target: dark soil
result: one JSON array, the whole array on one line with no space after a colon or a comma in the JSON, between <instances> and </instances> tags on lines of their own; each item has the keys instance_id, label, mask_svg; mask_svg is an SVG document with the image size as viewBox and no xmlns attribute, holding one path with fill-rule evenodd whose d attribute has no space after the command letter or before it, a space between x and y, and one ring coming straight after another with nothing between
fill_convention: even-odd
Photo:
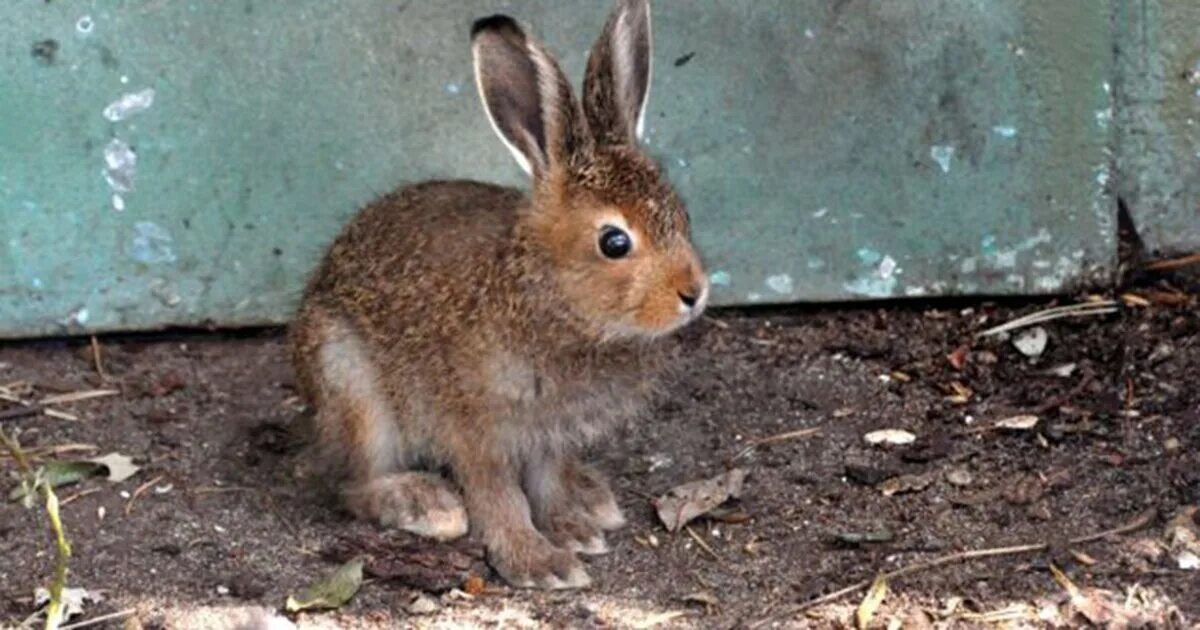
<instances>
[{"instance_id":1,"label":"dark soil","mask_svg":"<svg viewBox=\"0 0 1200 630\"><path fill-rule=\"evenodd\" d=\"M1118 314L1046 323L1050 343L1040 358L1025 358L1008 340L975 340L977 331L1053 304L937 304L717 314L685 333L690 359L682 378L651 417L617 436L594 456L612 477L631 524L610 538L613 553L590 561L595 587L583 593L537 593L507 589L479 563L470 543L440 546L354 522L297 478L303 467L294 428L300 418L285 349L279 331L226 335L175 334L101 339L104 376L97 374L89 344L74 340L9 345L0 349L0 383L28 382L27 399L100 387L117 388L119 396L60 405L79 421L36 415L0 421L29 450L74 443L96 446L61 458L124 452L144 468L120 485L96 478L58 489L64 522L74 547L69 583L105 595L76 620L133 607L143 627L229 627L240 613L258 607L278 611L287 596L356 553L367 553L372 581L341 611L292 617L302 627L486 626L729 627L755 624L774 615L780 627L849 625L862 592L789 616L791 606L892 569L957 551L1045 542L1049 550L945 565L893 580L877 619L969 625L976 615L1024 604L1029 611L1062 605L1065 591L1052 577L1052 564L1082 588L1097 587L1177 606L1174 623L1200 619L1200 572L1178 569L1176 555L1162 545L1167 519L1200 502L1200 331L1195 284L1177 280L1187 298L1181 303L1161 282L1135 290L1150 306L1123 307ZM0 507L0 626L21 621L33 611L32 594L53 572L53 546L44 512L7 502ZM721 518L694 521L691 533L667 534L647 500L681 483L718 474L752 441L804 427L821 427L817 435L762 446L736 462L750 471L745 493ZM862 436L877 429L906 429L920 438L912 446L869 446ZM1150 511L1146 526L1097 542L1073 545L1070 539L1127 524ZM988 430L994 420L1034 413L1041 421L1030 430ZM424 588L439 608L423 617L408 613L410 602ZM471 574L483 578L484 591L471 598L452 592ZM902 475L903 491L887 496L877 485ZM0 471L16 473L11 459L0 458ZM956 598L962 602L950 617L939 617ZM884 541L854 543L861 533Z\"/></svg>"}]
</instances>

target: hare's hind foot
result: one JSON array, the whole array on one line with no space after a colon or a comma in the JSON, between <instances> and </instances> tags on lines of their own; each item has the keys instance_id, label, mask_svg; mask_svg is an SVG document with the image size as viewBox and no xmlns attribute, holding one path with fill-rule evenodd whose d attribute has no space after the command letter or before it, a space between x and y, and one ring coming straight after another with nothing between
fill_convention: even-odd
<instances>
[{"instance_id":1,"label":"hare's hind foot","mask_svg":"<svg viewBox=\"0 0 1200 630\"><path fill-rule=\"evenodd\" d=\"M605 479L597 470L568 455L548 458L529 467L525 485L530 498L534 521L538 529L553 543L579 553L590 555L604 554L609 551L603 532L621 527L625 520Z\"/></svg>"}]
</instances>

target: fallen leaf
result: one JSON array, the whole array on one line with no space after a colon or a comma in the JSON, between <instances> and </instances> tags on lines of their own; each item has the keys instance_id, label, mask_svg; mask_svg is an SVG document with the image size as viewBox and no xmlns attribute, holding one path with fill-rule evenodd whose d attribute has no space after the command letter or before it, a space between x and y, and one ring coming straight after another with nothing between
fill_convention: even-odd
<instances>
[{"instance_id":1,"label":"fallen leaf","mask_svg":"<svg viewBox=\"0 0 1200 630\"><path fill-rule=\"evenodd\" d=\"M869 625L888 593L888 586L886 581L882 576L878 576L875 580L864 598L856 610L856 621L857 627L861 630L865 630Z\"/></svg>"},{"instance_id":2,"label":"fallen leaf","mask_svg":"<svg viewBox=\"0 0 1200 630\"><path fill-rule=\"evenodd\" d=\"M652 501L660 519L668 531L675 532L680 530L685 524L717 507L729 499L740 496L747 472L743 469L735 468L710 479L692 482L678 486Z\"/></svg>"},{"instance_id":3,"label":"fallen leaf","mask_svg":"<svg viewBox=\"0 0 1200 630\"><path fill-rule=\"evenodd\" d=\"M974 394L973 390L958 381L952 381L946 388L948 392L946 400L954 404L963 405L968 403Z\"/></svg>"},{"instance_id":4,"label":"fallen leaf","mask_svg":"<svg viewBox=\"0 0 1200 630\"><path fill-rule=\"evenodd\" d=\"M101 473L103 466L94 462L84 461L49 461L39 470L40 478L52 488L56 488L73 484L87 478ZM31 488L26 484L21 484L11 490L9 494L9 499L15 501L23 499L29 495Z\"/></svg>"},{"instance_id":5,"label":"fallen leaf","mask_svg":"<svg viewBox=\"0 0 1200 630\"><path fill-rule=\"evenodd\" d=\"M970 346L965 344L956 348L954 351L947 355L947 360L955 370L961 371L965 366L969 356Z\"/></svg>"},{"instance_id":6,"label":"fallen leaf","mask_svg":"<svg viewBox=\"0 0 1200 630\"><path fill-rule=\"evenodd\" d=\"M67 620L84 612L85 605L89 603L99 603L104 601L104 597L99 593L94 593L82 588L68 588L63 589L62 593L63 615L62 620ZM35 591L34 600L36 606L40 607L46 605L50 600L50 593L48 589L39 586Z\"/></svg>"},{"instance_id":7,"label":"fallen leaf","mask_svg":"<svg viewBox=\"0 0 1200 630\"><path fill-rule=\"evenodd\" d=\"M1042 355L1047 345L1048 339L1048 334L1044 328L1038 326L1029 329L1016 336L1013 341L1014 346L1024 355L1031 358L1035 358Z\"/></svg>"},{"instance_id":8,"label":"fallen leaf","mask_svg":"<svg viewBox=\"0 0 1200 630\"><path fill-rule=\"evenodd\" d=\"M1039 417L1035 415L1017 415L997 421L994 426L999 429L1016 430L1028 430L1033 428L1039 423Z\"/></svg>"},{"instance_id":9,"label":"fallen leaf","mask_svg":"<svg viewBox=\"0 0 1200 630\"><path fill-rule=\"evenodd\" d=\"M288 596L285 607L288 612L295 612L312 609L335 609L345 604L355 595L361 586L363 574L363 560L355 559L343 565L323 580L308 587L297 596Z\"/></svg>"},{"instance_id":10,"label":"fallen leaf","mask_svg":"<svg viewBox=\"0 0 1200 630\"><path fill-rule=\"evenodd\" d=\"M889 444L892 445L903 445L912 443L916 440L916 436L912 433L904 430L896 429L885 429L875 431L868 433L864 436L864 440L870 444L875 445Z\"/></svg>"},{"instance_id":11,"label":"fallen leaf","mask_svg":"<svg viewBox=\"0 0 1200 630\"><path fill-rule=\"evenodd\" d=\"M932 472L931 473L917 474L903 475L888 480L879 486L879 488L884 496L892 496L896 494L921 491L928 487L933 481L935 476Z\"/></svg>"},{"instance_id":12,"label":"fallen leaf","mask_svg":"<svg viewBox=\"0 0 1200 630\"><path fill-rule=\"evenodd\" d=\"M127 479L137 473L141 468L133 464L130 457L114 452L98 458L94 458L86 461L101 465L107 469L107 479L111 482L118 483Z\"/></svg>"}]
</instances>

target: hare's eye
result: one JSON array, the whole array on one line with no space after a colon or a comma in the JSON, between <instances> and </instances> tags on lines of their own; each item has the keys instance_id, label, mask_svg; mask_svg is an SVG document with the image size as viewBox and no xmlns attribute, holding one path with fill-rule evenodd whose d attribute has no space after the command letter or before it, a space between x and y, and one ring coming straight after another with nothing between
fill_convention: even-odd
<instances>
[{"instance_id":1,"label":"hare's eye","mask_svg":"<svg viewBox=\"0 0 1200 630\"><path fill-rule=\"evenodd\" d=\"M612 259L617 259L622 258L629 254L632 248L632 241L629 234L619 228L611 226L605 226L601 231L599 239L599 246L602 253L605 257Z\"/></svg>"}]
</instances>

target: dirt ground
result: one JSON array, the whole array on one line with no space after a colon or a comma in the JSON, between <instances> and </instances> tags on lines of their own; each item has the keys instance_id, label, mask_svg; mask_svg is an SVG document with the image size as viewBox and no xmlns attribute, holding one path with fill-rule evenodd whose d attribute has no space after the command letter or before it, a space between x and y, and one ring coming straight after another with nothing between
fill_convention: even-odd
<instances>
[{"instance_id":1,"label":"dirt ground","mask_svg":"<svg viewBox=\"0 0 1200 630\"><path fill-rule=\"evenodd\" d=\"M0 347L0 383L26 400L96 388L117 388L119 395L54 406L78 420L35 414L0 421L33 455L84 458L118 451L143 467L121 484L95 478L59 488L63 520L73 547L69 584L103 595L74 621L131 608L143 628L230 627L256 608L279 614L285 598L355 554L367 553L368 583L340 610L289 617L301 627L850 627L863 591L798 612L796 605L887 571L959 551L1047 543L1046 550L953 562L891 579L875 625L971 627L998 620L1028 627L1083 624L1084 614L1141 615L1157 628L1200 621L1200 571L1183 569L1185 530L1196 532L1188 507L1200 505L1200 329L1197 281L1158 278L1141 283L1116 314L1047 322L1048 346L1036 359L1023 355L1010 339L974 338L986 328L1057 304L962 302L716 313L683 335L690 359L679 381L654 412L593 454L611 477L631 523L610 537L611 553L589 561L595 586L584 592L539 593L506 589L480 562L472 544L435 545L352 521L306 486L294 429L301 417L280 331L100 338L103 377L86 340L41 341ZM33 590L50 582L54 550L45 513L9 501L0 506L0 626L19 623L34 611ZM820 433L753 447L734 462L749 471L743 496L717 516L693 521L690 532L667 533L648 500L683 482L714 476L757 440L809 426ZM863 436L879 429L905 429L918 437L910 446L871 446ZM994 422L1022 414L1039 417L1032 429L999 429ZM1070 540L1133 523L1133 530L1075 545ZM1072 608L1054 569L1083 590ZM1085 607L1104 593L1117 597L1098 613ZM17 470L11 458L0 458L5 483Z\"/></svg>"}]
</instances>

